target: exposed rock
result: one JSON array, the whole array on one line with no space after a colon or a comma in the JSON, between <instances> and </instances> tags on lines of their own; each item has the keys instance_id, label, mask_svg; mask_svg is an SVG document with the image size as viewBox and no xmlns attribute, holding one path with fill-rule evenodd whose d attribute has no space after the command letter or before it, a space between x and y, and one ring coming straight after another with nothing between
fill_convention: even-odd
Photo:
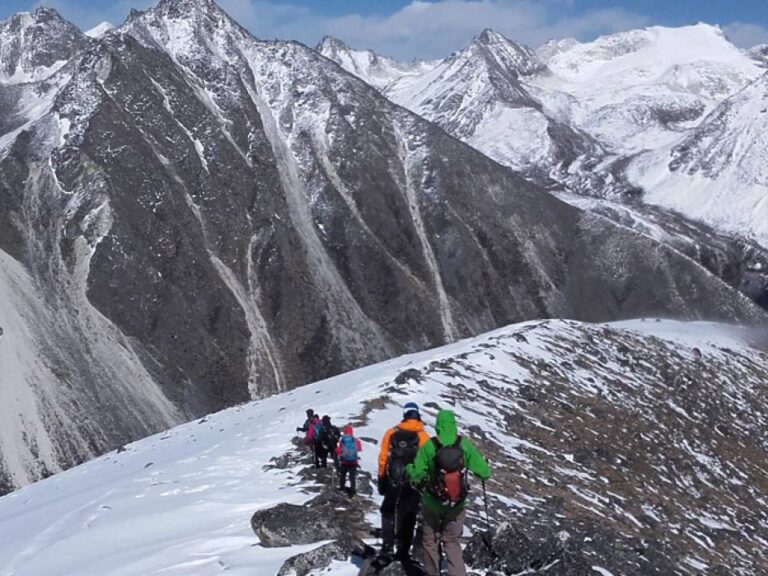
<instances>
[{"instance_id":1,"label":"exposed rock","mask_svg":"<svg viewBox=\"0 0 768 576\"><path fill-rule=\"evenodd\" d=\"M486 533L476 533L465 548L465 561L475 569L481 569L507 575L527 573L557 576L585 576L594 574L593 565L621 567L622 573L630 575L665 574L675 574L675 567L659 553L661 549L660 543L637 540L628 540L615 533L608 527L597 524L580 524L556 519L552 516L546 516L547 520L527 518L519 523L523 528L518 528L508 523L502 523L491 537Z\"/></svg>"},{"instance_id":2,"label":"exposed rock","mask_svg":"<svg viewBox=\"0 0 768 576\"><path fill-rule=\"evenodd\" d=\"M354 550L360 549L363 545L361 541L346 537L325 544L308 552L292 557L285 561L278 572L276 576L304 576L314 570L318 570L328 567L334 560L343 561L348 559Z\"/></svg>"},{"instance_id":3,"label":"exposed rock","mask_svg":"<svg viewBox=\"0 0 768 576\"><path fill-rule=\"evenodd\" d=\"M327 540L344 540L366 538L370 533L370 527L365 520L365 515L372 507L371 501L361 496L350 497L347 493L337 490L336 478L332 468L315 470L311 468L306 468L300 472L304 477L316 480L320 493L314 498L302 505L282 503L272 508L257 511L251 518L251 527L264 547L276 547L311 543ZM368 477L361 475L365 481L359 483L359 492L371 495L372 491ZM332 548L320 554L322 556L338 552L339 548Z\"/></svg>"}]
</instances>

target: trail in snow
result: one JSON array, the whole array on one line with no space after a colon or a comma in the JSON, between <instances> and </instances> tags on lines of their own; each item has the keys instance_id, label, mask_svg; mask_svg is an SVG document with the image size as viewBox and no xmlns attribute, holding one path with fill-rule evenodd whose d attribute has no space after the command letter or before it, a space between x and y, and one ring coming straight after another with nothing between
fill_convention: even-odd
<instances>
[{"instance_id":1,"label":"trail in snow","mask_svg":"<svg viewBox=\"0 0 768 576\"><path fill-rule=\"evenodd\" d=\"M680 388L678 384L648 383L618 361L627 357L614 338L639 337L650 348L665 347L678 362L697 362L697 352L709 361L738 371L760 359L760 353L745 346L737 329L707 323L653 322L634 321L603 325L561 321L534 321L512 326L437 349L395 359L202 418L127 446L125 451L113 452L0 499L0 531L8 535L0 540L0 576L138 576L161 575L191 576L275 574L286 558L310 550L318 545L266 548L257 545L248 520L253 512L284 502L301 504L313 496L304 492L308 481L299 475L302 465L285 469L269 467L272 459L294 449L291 440L307 406L332 417L337 426L356 421L356 435L364 439L361 468L376 470L378 450L373 441L401 417L403 402L416 401L430 430L437 412L429 402L454 405L461 430L482 430L486 449L495 449L494 466L499 474L514 466L518 498L498 498L506 517L516 518L544 501L530 493L529 475L545 478L544 493L560 485L573 508L618 524L618 518L648 527L637 500L622 488L635 480L625 477L617 483L608 461L599 471L557 448L568 423L567 433L597 432L606 419L596 419L589 406L618 406L642 419L654 416L636 401L645 398L663 411L664 397ZM737 532L745 528L738 508L699 502L696 510L686 508L677 497L659 491L653 487L656 522L672 524L681 505L687 527L703 534L708 526L729 526ZM670 435L669 422L645 420L643 434L663 434L681 461L719 471L694 434L683 437L687 444L678 445ZM723 396L722 410L741 410L742 399L760 397L762 385L747 371L743 379L724 385L734 399ZM537 411L540 403L579 405L578 423L567 422L573 411L551 412L549 416L566 419L547 427ZM747 402L753 416L731 422L731 432L742 438L767 418ZM602 338L601 362L589 367L562 365L588 351L596 338ZM539 378L537 363L570 375L567 384ZM690 479L661 470L671 487L689 492ZM747 464L736 458L730 463L751 474L759 474L759 463ZM394 380L407 369L422 375L397 386ZM347 562L336 562L331 573L346 574L355 568ZM504 416L514 414L525 422L511 431ZM542 394L539 402L522 402L522 391ZM616 459L626 458L628 445L614 445ZM740 546L755 546L755 540L746 532ZM729 498L756 488L742 485ZM744 558L748 552L733 549L731 558ZM606 559L594 558L595 572L599 569ZM494 501L500 484L490 484ZM475 513L482 504L479 500L471 505ZM696 418L705 417L691 406Z\"/></svg>"}]
</instances>

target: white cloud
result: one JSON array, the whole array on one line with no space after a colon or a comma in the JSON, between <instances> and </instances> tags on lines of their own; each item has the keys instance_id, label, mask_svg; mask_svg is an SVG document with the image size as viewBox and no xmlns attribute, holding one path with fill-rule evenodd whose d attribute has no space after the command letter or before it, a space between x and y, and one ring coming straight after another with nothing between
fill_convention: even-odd
<instances>
[{"instance_id":1,"label":"white cloud","mask_svg":"<svg viewBox=\"0 0 768 576\"><path fill-rule=\"evenodd\" d=\"M220 0L221 6L258 36L269 38L296 39L312 45L325 34L336 36L353 46L371 48L385 54L404 59L415 57L440 57L458 49L485 28L490 27L513 39L535 45L554 37L572 36L581 39L589 39L599 35L648 25L648 19L621 8L596 10L573 14L574 0L449 0L435 1L415 0L393 13L384 15L362 15L353 13L329 18L304 6L255 0Z\"/></svg>"},{"instance_id":2,"label":"white cloud","mask_svg":"<svg viewBox=\"0 0 768 576\"><path fill-rule=\"evenodd\" d=\"M723 29L730 40L739 47L745 48L749 48L759 44L768 43L768 28L758 24L739 22L733 22L724 26Z\"/></svg>"},{"instance_id":3,"label":"white cloud","mask_svg":"<svg viewBox=\"0 0 768 576\"><path fill-rule=\"evenodd\" d=\"M600 35L651 25L649 18L620 7L579 11L576 0L414 0L398 10L389 14L363 15L352 12L334 16L323 15L322 9L278 0L217 0L235 19L259 37L298 40L314 46L325 33L335 36L355 47L369 48L400 59L442 57L462 47L485 28L492 28L512 39L536 46L551 38L573 37L582 40L588 40ZM102 3L100 10L82 7L81 0L40 0L39 4L56 7L66 18L86 29L106 20L118 25L122 23L131 8L146 9L158 0L117 0ZM734 43L743 48L768 41L768 27L752 23L734 22L722 27Z\"/></svg>"}]
</instances>

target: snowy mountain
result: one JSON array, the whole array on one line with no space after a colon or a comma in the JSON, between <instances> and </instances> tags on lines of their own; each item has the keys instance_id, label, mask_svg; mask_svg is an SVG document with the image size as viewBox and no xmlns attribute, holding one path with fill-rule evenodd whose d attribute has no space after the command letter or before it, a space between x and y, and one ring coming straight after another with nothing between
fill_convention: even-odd
<instances>
[{"instance_id":1,"label":"snowy mountain","mask_svg":"<svg viewBox=\"0 0 768 576\"><path fill-rule=\"evenodd\" d=\"M700 124L671 146L641 156L630 165L630 175L648 191L647 201L670 208L740 234L754 237L765 246L768 245L768 112L768 74L767 72L740 91L725 100L706 117Z\"/></svg>"},{"instance_id":2,"label":"snowy mountain","mask_svg":"<svg viewBox=\"0 0 768 576\"><path fill-rule=\"evenodd\" d=\"M529 47L511 41L491 30L485 30L466 48L454 54L427 72L402 78L386 87L385 94L395 102L438 124L452 135L466 142L495 160L520 172L533 181L549 187L566 181L574 188L589 188L600 186L594 182L601 176L586 173L577 167L586 162L592 164L606 154L595 140L546 114L538 100L534 98L524 84L524 79L537 74L548 74L546 66Z\"/></svg>"},{"instance_id":3,"label":"snowy mountain","mask_svg":"<svg viewBox=\"0 0 768 576\"><path fill-rule=\"evenodd\" d=\"M765 73L757 61L759 46L745 54L730 43L719 28L702 24L678 28L655 27L602 37L586 44L569 39L550 41L535 52L487 30L467 47L423 74L400 79L383 90L388 97L435 122L460 139L539 184L627 205L620 212L633 212L632 221L646 220L649 212L665 238L680 237L681 217L691 220L682 227L692 230L700 228L699 219L717 228L719 235L736 233L749 238L733 237L728 252L739 252L742 245L760 241L763 252L768 245L760 227L760 200L768 191L763 183L747 189L738 181L761 181L760 140L734 126L727 140L751 158L733 162L734 155L723 154L720 159L732 180L663 178L670 171L671 149L687 149L700 131L713 132L706 119L735 94ZM719 251L723 240L696 233L685 242L701 246L704 252ZM653 208L637 204L639 199L682 212L664 217ZM711 270L712 259L693 256L701 264ZM576 203L581 206L599 206L602 201ZM738 268L750 267L746 261L733 261ZM354 68L337 59L341 65L355 74ZM615 209L600 214L618 217Z\"/></svg>"},{"instance_id":4,"label":"snowy mountain","mask_svg":"<svg viewBox=\"0 0 768 576\"><path fill-rule=\"evenodd\" d=\"M470 539L465 556L475 570L562 576L577 574L760 574L766 571L768 453L763 432L768 424L766 350L733 327L668 321L639 321L601 326L564 321L538 321L512 326L450 346L396 359L206 417L146 439L0 499L0 573L16 576L105 576L245 574L358 574L347 544L379 522L368 476L376 469L377 441L401 415L404 402L417 401L429 428L439 407L455 409L461 433L470 437L491 460L490 513L499 530L492 543L498 557L491 559L477 537ZM309 471L307 455L291 441L308 405L340 424L351 422L363 443L361 492L353 501L333 494L333 476ZM484 528L481 489L473 482L467 527L474 535ZM254 537L249 520L253 521L262 538Z\"/></svg>"},{"instance_id":5,"label":"snowy mountain","mask_svg":"<svg viewBox=\"0 0 768 576\"><path fill-rule=\"evenodd\" d=\"M532 82L542 90L538 93L547 109L599 139L616 151L630 153L656 148L677 138L680 131L700 120L721 101L740 89L762 73L757 63L730 43L719 28L703 24L677 28L653 27L601 37L590 43L569 42L546 46L541 53L553 75L536 77Z\"/></svg>"},{"instance_id":6,"label":"snowy mountain","mask_svg":"<svg viewBox=\"0 0 768 576\"><path fill-rule=\"evenodd\" d=\"M3 491L48 475L152 431L256 397L261 397L393 356L438 345L524 319L556 316L598 321L649 315L765 321L765 313L733 289L740 279L723 280L684 253L635 230L563 203L430 123L397 106L317 52L297 43L257 41L210 0L162 0L154 9L133 13L122 27L99 38L73 35L81 49L42 82L18 84L15 79L0 82L0 292L0 363L0 386L3 396L0 448ZM52 43L58 47L70 26L49 10ZM527 74L525 49L501 60ZM53 53L43 40L28 52ZM3 45L25 45L6 33ZM499 85L514 88L511 75Z\"/></svg>"},{"instance_id":7,"label":"snowy mountain","mask_svg":"<svg viewBox=\"0 0 768 576\"><path fill-rule=\"evenodd\" d=\"M425 72L435 66L437 62L416 60L409 63L402 63L378 54L370 50L353 49L340 40L326 35L315 49L323 55L339 64L346 70L352 73L379 90L385 90L390 84L404 77L417 75Z\"/></svg>"}]
</instances>

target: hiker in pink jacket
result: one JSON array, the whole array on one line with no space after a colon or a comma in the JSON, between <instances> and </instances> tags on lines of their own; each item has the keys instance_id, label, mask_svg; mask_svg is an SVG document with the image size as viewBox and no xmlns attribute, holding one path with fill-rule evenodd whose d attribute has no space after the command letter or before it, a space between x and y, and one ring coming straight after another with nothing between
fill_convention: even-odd
<instances>
[{"instance_id":1,"label":"hiker in pink jacket","mask_svg":"<svg viewBox=\"0 0 768 576\"><path fill-rule=\"evenodd\" d=\"M350 487L346 490L349 496L354 496L356 492L356 475L359 462L359 454L362 450L361 441L353 436L353 429L351 425L347 425L343 429L336 451L339 461L339 474L340 482L339 489L343 491L345 490L346 479L349 475Z\"/></svg>"}]
</instances>

